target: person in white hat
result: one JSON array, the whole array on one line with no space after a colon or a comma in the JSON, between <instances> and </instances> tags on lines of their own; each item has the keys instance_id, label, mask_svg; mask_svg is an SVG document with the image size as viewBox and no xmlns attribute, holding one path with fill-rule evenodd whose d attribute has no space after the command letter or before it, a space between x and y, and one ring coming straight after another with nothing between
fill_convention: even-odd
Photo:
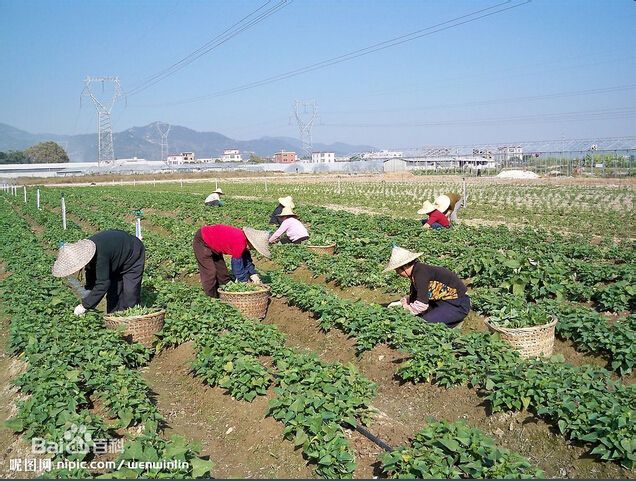
<instances>
[{"instance_id":1,"label":"person in white hat","mask_svg":"<svg viewBox=\"0 0 636 481\"><path fill-rule=\"evenodd\" d=\"M257 284L262 284L251 257L250 248L256 249L259 253L268 258L270 254L268 240L269 235L266 231L262 231L247 227L241 229L229 225L218 224L214 225L205 225L196 232L193 241L193 249L198 263L201 283L205 294L211 297L219 297L218 288L231 280L224 260L222 255L230 255L232 272L236 280L243 282L250 280Z\"/></svg>"},{"instance_id":2,"label":"person in white hat","mask_svg":"<svg viewBox=\"0 0 636 481\"><path fill-rule=\"evenodd\" d=\"M89 309L96 307L105 295L107 300L106 311L110 313L130 308L140 303L141 286L145 263L145 249L143 243L138 238L120 230L106 230L74 243L62 244L52 270L53 277L67 277L85 268L86 289L90 291L73 311L77 315L82 315Z\"/></svg>"},{"instance_id":3,"label":"person in white hat","mask_svg":"<svg viewBox=\"0 0 636 481\"><path fill-rule=\"evenodd\" d=\"M287 196L278 199L278 204L270 217L269 224L280 226L283 219L280 218L279 215L285 207L291 209L295 208L292 196Z\"/></svg>"},{"instance_id":4,"label":"person in white hat","mask_svg":"<svg viewBox=\"0 0 636 481\"><path fill-rule=\"evenodd\" d=\"M447 217L441 212L448 209L446 202L448 198L447 196L445 200L440 198L445 196L440 196L436 201L436 203L432 203L427 200L423 204L422 208L417 213L421 215L427 215L427 217L421 220L424 228L434 228L432 229L446 228L450 227L450 223ZM437 203L438 199L441 203Z\"/></svg>"},{"instance_id":5,"label":"person in white hat","mask_svg":"<svg viewBox=\"0 0 636 481\"><path fill-rule=\"evenodd\" d=\"M224 195L223 191L219 188L218 188L205 198L205 205L208 206L214 206L218 207L223 205L223 203L220 198L221 195Z\"/></svg>"},{"instance_id":6,"label":"person in white hat","mask_svg":"<svg viewBox=\"0 0 636 481\"><path fill-rule=\"evenodd\" d=\"M284 207L280 214L277 216L283 219L281 224L277 231L273 233L269 240L270 244L277 242L280 239L281 244L286 244L290 243L295 244L300 244L304 241L309 239L309 234L306 228L298 218L297 214L293 212L292 208Z\"/></svg>"},{"instance_id":7,"label":"person in white hat","mask_svg":"<svg viewBox=\"0 0 636 481\"><path fill-rule=\"evenodd\" d=\"M402 277L408 278L411 282L410 294L399 301L391 303L388 307L402 307L412 314L419 316L427 322L432 323L443 323L449 327L454 327L461 323L469 312L471 307L470 299L466 292L466 287L460 278L447 268L422 263L417 260L422 254L409 251L405 249L395 246L392 251L390 260L383 272L394 270Z\"/></svg>"}]
</instances>

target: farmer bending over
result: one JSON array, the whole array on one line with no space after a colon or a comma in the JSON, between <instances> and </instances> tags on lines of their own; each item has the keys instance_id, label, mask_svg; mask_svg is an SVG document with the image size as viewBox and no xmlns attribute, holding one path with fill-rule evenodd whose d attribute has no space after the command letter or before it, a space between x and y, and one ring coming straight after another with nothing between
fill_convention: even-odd
<instances>
[{"instance_id":1,"label":"farmer bending over","mask_svg":"<svg viewBox=\"0 0 636 481\"><path fill-rule=\"evenodd\" d=\"M209 195L207 197L205 200L205 205L208 206L212 206L219 207L223 205L223 203L220 199L220 195L224 195L224 194L220 188L218 188Z\"/></svg>"},{"instance_id":2,"label":"farmer bending over","mask_svg":"<svg viewBox=\"0 0 636 481\"><path fill-rule=\"evenodd\" d=\"M280 239L281 244L299 244L310 238L305 226L298 220L298 216L291 208L285 207L279 215L277 216L283 219L282 223L278 229L269 239L270 244L277 242Z\"/></svg>"},{"instance_id":3,"label":"farmer bending over","mask_svg":"<svg viewBox=\"0 0 636 481\"><path fill-rule=\"evenodd\" d=\"M86 289L90 291L74 311L75 315L82 315L89 309L96 307L105 295L107 300L107 313L124 310L140 303L141 285L145 262L145 249L143 243L138 238L120 230L106 230L74 243L65 244L60 247L52 272L54 277L66 277L85 268Z\"/></svg>"},{"instance_id":4,"label":"farmer bending over","mask_svg":"<svg viewBox=\"0 0 636 481\"><path fill-rule=\"evenodd\" d=\"M227 225L218 224L214 225L205 225L196 232L193 241L193 249L198 263L201 283L205 294L211 297L219 298L218 287L231 281L223 255L230 255L232 272L236 280L244 282L249 280L260 285L261 282L251 257L250 248L254 248L265 257L270 257L268 242L268 233L247 227L242 229Z\"/></svg>"},{"instance_id":5,"label":"farmer bending over","mask_svg":"<svg viewBox=\"0 0 636 481\"><path fill-rule=\"evenodd\" d=\"M423 253L414 253L397 246L393 248L390 260L384 272L394 270L401 276L407 278L411 281L410 293L399 301L391 303L388 307L401 306L414 315L419 316L430 323L443 323L450 327L454 327L460 324L469 312L471 306L470 299L466 292L466 287L460 278L447 268L420 263L417 259Z\"/></svg>"}]
</instances>

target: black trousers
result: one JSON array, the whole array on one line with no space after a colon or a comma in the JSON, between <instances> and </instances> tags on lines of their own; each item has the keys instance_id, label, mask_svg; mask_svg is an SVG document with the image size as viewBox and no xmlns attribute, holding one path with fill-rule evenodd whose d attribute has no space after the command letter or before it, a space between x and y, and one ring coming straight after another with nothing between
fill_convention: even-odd
<instances>
[{"instance_id":1,"label":"black trousers","mask_svg":"<svg viewBox=\"0 0 636 481\"><path fill-rule=\"evenodd\" d=\"M107 313L119 311L138 305L141 299L141 288L142 280L145 264L145 248L143 244L139 239L135 238L135 246L130 256L126 261L119 272L112 274L110 287L106 295L107 307Z\"/></svg>"},{"instance_id":2,"label":"black trousers","mask_svg":"<svg viewBox=\"0 0 636 481\"><path fill-rule=\"evenodd\" d=\"M300 244L306 240L310 238L307 236L299 238L294 241L292 241L285 235L283 235L280 239L281 244Z\"/></svg>"}]
</instances>

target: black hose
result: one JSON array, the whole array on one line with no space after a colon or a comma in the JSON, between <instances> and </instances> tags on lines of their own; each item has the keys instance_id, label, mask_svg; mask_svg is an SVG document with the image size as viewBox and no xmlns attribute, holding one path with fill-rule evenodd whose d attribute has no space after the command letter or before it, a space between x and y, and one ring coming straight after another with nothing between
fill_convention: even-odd
<instances>
[{"instance_id":1,"label":"black hose","mask_svg":"<svg viewBox=\"0 0 636 481\"><path fill-rule=\"evenodd\" d=\"M371 441L383 449L388 452L392 452L393 448L385 442L376 436L371 433L360 425L357 425L354 429L363 435Z\"/></svg>"}]
</instances>

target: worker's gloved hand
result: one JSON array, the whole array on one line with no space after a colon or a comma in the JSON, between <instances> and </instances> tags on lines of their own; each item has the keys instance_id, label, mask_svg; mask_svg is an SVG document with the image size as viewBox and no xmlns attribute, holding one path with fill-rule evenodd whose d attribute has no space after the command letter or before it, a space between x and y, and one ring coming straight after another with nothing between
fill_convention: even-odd
<instances>
[{"instance_id":1,"label":"worker's gloved hand","mask_svg":"<svg viewBox=\"0 0 636 481\"><path fill-rule=\"evenodd\" d=\"M74 314L77 316L80 316L85 314L86 310L86 308L81 304L78 304L74 310Z\"/></svg>"},{"instance_id":2,"label":"worker's gloved hand","mask_svg":"<svg viewBox=\"0 0 636 481\"><path fill-rule=\"evenodd\" d=\"M387 305L387 308L394 307L400 307L402 305L401 301L394 301Z\"/></svg>"},{"instance_id":3,"label":"worker's gloved hand","mask_svg":"<svg viewBox=\"0 0 636 481\"><path fill-rule=\"evenodd\" d=\"M254 283L257 284L262 284L262 282L258 274L254 274L250 276L250 280Z\"/></svg>"}]
</instances>

